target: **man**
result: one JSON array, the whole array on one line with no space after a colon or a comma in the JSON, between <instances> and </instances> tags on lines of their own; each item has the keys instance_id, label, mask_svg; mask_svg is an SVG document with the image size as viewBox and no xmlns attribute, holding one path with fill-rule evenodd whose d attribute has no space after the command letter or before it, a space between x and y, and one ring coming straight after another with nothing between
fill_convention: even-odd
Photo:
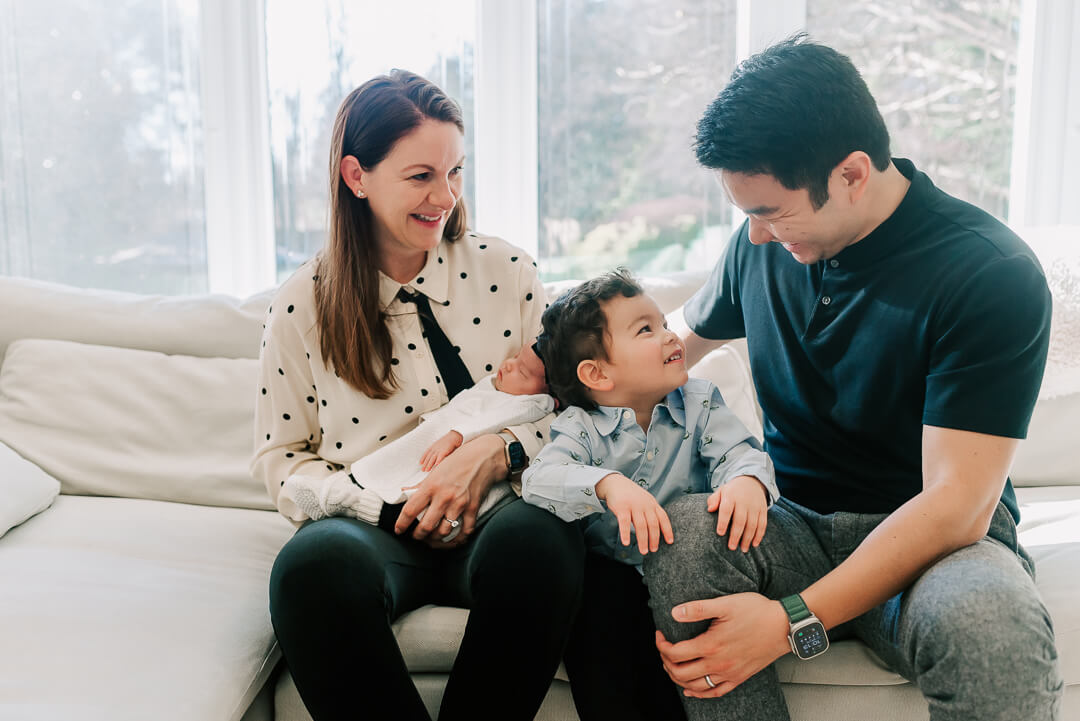
<instances>
[{"instance_id":1,"label":"man","mask_svg":"<svg viewBox=\"0 0 1080 721\"><path fill-rule=\"evenodd\" d=\"M689 719L789 719L772 661L793 649L810 664L832 639L856 636L924 692L933 720L1057 719L1062 689L1051 622L1035 588L1032 561L1017 541L1018 506L1007 476L1019 439L1024 437L1046 363L1051 301L1042 270L1029 247L993 217L940 191L908 161L890 158L888 132L866 85L847 57L800 36L771 47L741 64L699 123L696 146L699 162L715 171L730 200L748 216L704 287L684 307L689 365L718 341L746 336L764 421L765 438L783 498L771 508L762 544L748 553L728 550L699 496L686 497L667 506L677 540L645 560L664 668L683 690Z\"/></svg>"}]
</instances>

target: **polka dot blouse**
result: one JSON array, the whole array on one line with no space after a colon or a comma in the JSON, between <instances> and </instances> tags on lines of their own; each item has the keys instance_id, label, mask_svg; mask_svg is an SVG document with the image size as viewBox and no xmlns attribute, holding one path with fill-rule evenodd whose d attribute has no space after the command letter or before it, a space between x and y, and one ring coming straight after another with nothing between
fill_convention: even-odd
<instances>
[{"instance_id":1,"label":"polka dot blouse","mask_svg":"<svg viewBox=\"0 0 1080 721\"><path fill-rule=\"evenodd\" d=\"M426 295L441 328L459 352L474 381L492 372L505 359L538 333L546 298L533 258L503 240L469 233L457 243L442 243L430 253L422 270L409 283L401 284L380 273L380 302L387 315L393 346L393 369L400 389L387 400L372 399L343 382L323 361L316 324L313 292L315 264L310 260L282 285L268 309L262 341L255 419L255 451L251 465L252 474L263 482L277 505L285 480L293 474L325 479L346 474L350 463L415 428L421 415L449 402L414 305L397 299L399 289ZM546 440L547 422L512 428L532 458Z\"/></svg>"}]
</instances>

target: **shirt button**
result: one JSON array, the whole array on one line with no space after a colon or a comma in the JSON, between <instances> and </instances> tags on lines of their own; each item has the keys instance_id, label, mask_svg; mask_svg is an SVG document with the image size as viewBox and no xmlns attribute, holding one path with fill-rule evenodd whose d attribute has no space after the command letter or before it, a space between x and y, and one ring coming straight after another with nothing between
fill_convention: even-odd
<instances>
[{"instance_id":1,"label":"shirt button","mask_svg":"<svg viewBox=\"0 0 1080 721\"><path fill-rule=\"evenodd\" d=\"M623 418L628 420L632 418L633 414L632 411L628 410L624 410L622 416L623 414Z\"/></svg>"},{"instance_id":2,"label":"shirt button","mask_svg":"<svg viewBox=\"0 0 1080 721\"><path fill-rule=\"evenodd\" d=\"M653 451L649 451L646 455L647 460L652 460L654 457L654 453Z\"/></svg>"},{"instance_id":3,"label":"shirt button","mask_svg":"<svg viewBox=\"0 0 1080 721\"><path fill-rule=\"evenodd\" d=\"M829 296L823 296L821 300L822 304L825 305L829 305L831 302L831 297Z\"/></svg>"},{"instance_id":4,"label":"shirt button","mask_svg":"<svg viewBox=\"0 0 1080 721\"><path fill-rule=\"evenodd\" d=\"M839 261L835 259L831 259L833 260L830 260L830 266L833 268L837 268L839 265Z\"/></svg>"}]
</instances>

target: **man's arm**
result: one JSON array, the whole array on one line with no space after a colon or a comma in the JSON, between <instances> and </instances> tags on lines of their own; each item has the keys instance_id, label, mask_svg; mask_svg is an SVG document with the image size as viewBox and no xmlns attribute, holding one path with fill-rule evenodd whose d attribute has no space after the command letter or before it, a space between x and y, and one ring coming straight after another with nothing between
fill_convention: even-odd
<instances>
[{"instance_id":1,"label":"man's arm","mask_svg":"<svg viewBox=\"0 0 1080 721\"><path fill-rule=\"evenodd\" d=\"M682 339L685 347L685 368L691 368L696 364L710 351L730 341L728 340L710 340L696 334L689 326L683 314L684 306L681 306L666 316L668 327Z\"/></svg>"},{"instance_id":2,"label":"man's arm","mask_svg":"<svg viewBox=\"0 0 1080 721\"><path fill-rule=\"evenodd\" d=\"M930 565L959 548L975 543L986 534L1018 445L1015 439L925 425L923 431L923 490L889 516L863 542L846 561L801 593L806 603L827 628L835 627L873 608L909 586ZM704 698L721 696L790 650L786 639L788 619L779 602L751 592L681 604L672 611L674 619L685 622L716 619L707 631L696 638L673 645L660 638L658 644L668 674L692 696ZM701 688L703 674L710 673L717 689ZM751 625L755 633L740 632Z\"/></svg>"},{"instance_id":3,"label":"man's arm","mask_svg":"<svg viewBox=\"0 0 1080 721\"><path fill-rule=\"evenodd\" d=\"M1019 443L1016 439L924 425L922 446L923 466L923 490L893 513L873 531L847 560L803 593L803 598L827 628L841 624L880 604L908 586L931 565L953 551L976 542L986 535Z\"/></svg>"}]
</instances>

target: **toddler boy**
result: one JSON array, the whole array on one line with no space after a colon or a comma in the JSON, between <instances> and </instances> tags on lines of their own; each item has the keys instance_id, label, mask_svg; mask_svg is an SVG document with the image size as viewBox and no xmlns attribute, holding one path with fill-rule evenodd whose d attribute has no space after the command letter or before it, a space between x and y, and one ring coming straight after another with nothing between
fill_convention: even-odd
<instances>
[{"instance_id":1,"label":"toddler boy","mask_svg":"<svg viewBox=\"0 0 1080 721\"><path fill-rule=\"evenodd\" d=\"M717 534L729 536L729 548L757 546L765 531L768 505L779 497L770 460L709 381L688 378L681 339L669 330L659 308L627 271L620 269L584 283L561 296L545 311L539 348L552 392L568 408L551 425L551 439L523 475L523 498L567 520L582 523L588 549L582 606L565 658L575 702L581 719L677 719L685 717L675 687L663 671L654 640L655 631L640 570L643 555L658 549L660 541L673 542L672 527L661 505L685 494L709 492L708 510L717 512Z\"/></svg>"}]
</instances>

